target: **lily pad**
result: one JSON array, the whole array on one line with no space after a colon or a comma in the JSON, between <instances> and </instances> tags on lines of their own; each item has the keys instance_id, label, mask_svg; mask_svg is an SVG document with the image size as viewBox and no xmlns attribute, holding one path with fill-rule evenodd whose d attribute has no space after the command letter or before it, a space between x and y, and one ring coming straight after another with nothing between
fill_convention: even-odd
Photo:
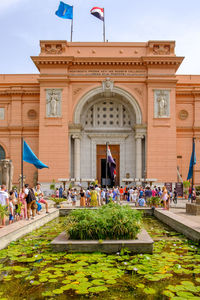
<instances>
[{"instance_id":1,"label":"lily pad","mask_svg":"<svg viewBox=\"0 0 200 300\"><path fill-rule=\"evenodd\" d=\"M105 281L101 280L93 280L90 282L94 285L101 286L99 285L104 285L105 283Z\"/></svg>"},{"instance_id":2,"label":"lily pad","mask_svg":"<svg viewBox=\"0 0 200 300\"><path fill-rule=\"evenodd\" d=\"M164 295L170 298L174 297L174 293L170 292L172 291L164 290L163 292L163 296Z\"/></svg>"},{"instance_id":3,"label":"lily pad","mask_svg":"<svg viewBox=\"0 0 200 300\"><path fill-rule=\"evenodd\" d=\"M156 293L156 290L152 288L144 288L144 290L143 290L145 294L147 294L152 295Z\"/></svg>"},{"instance_id":4,"label":"lily pad","mask_svg":"<svg viewBox=\"0 0 200 300\"><path fill-rule=\"evenodd\" d=\"M88 289L89 292L94 293L101 293L99 292L107 291L107 287L103 286L99 286L95 287L92 287Z\"/></svg>"},{"instance_id":5,"label":"lily pad","mask_svg":"<svg viewBox=\"0 0 200 300\"><path fill-rule=\"evenodd\" d=\"M57 289L53 290L53 293L57 295L60 294L64 293L63 292L63 289Z\"/></svg>"}]
</instances>

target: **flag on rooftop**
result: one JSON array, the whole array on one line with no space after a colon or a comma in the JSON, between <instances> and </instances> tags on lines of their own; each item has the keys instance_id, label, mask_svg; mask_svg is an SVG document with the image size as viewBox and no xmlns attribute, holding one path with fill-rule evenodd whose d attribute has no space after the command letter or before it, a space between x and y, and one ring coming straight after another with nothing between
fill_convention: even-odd
<instances>
[{"instance_id":1,"label":"flag on rooftop","mask_svg":"<svg viewBox=\"0 0 200 300\"><path fill-rule=\"evenodd\" d=\"M93 7L90 11L91 14L96 17L103 21L104 21L104 8L97 7Z\"/></svg>"},{"instance_id":2,"label":"flag on rooftop","mask_svg":"<svg viewBox=\"0 0 200 300\"><path fill-rule=\"evenodd\" d=\"M48 168L48 166L42 163L33 152L29 146L24 140L23 143L23 161L27 162L34 165L37 169Z\"/></svg>"},{"instance_id":3,"label":"flag on rooftop","mask_svg":"<svg viewBox=\"0 0 200 300\"><path fill-rule=\"evenodd\" d=\"M110 169L111 177L113 180L116 176L116 164L112 156L110 149L110 148L108 145L107 152L107 161L109 165Z\"/></svg>"},{"instance_id":4,"label":"flag on rooftop","mask_svg":"<svg viewBox=\"0 0 200 300\"><path fill-rule=\"evenodd\" d=\"M191 179L193 176L193 167L196 163L196 159L195 148L195 143L193 140L193 148L191 156L189 170L187 178L187 180Z\"/></svg>"},{"instance_id":5,"label":"flag on rooftop","mask_svg":"<svg viewBox=\"0 0 200 300\"><path fill-rule=\"evenodd\" d=\"M58 9L55 13L58 17L60 17L64 19L71 19L72 21L73 17L73 6L71 6L67 4L63 3L65 2L60 1L60 3Z\"/></svg>"}]
</instances>

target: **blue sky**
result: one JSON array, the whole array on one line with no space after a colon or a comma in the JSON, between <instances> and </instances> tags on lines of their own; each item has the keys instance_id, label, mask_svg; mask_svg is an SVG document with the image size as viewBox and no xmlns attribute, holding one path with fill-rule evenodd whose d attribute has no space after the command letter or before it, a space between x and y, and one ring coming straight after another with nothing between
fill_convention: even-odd
<instances>
[{"instance_id":1,"label":"blue sky","mask_svg":"<svg viewBox=\"0 0 200 300\"><path fill-rule=\"evenodd\" d=\"M102 22L96 18L90 15L90 9L94 6L104 7L106 14L106 40L117 42L145 42L149 40L176 40L176 55L185 56L184 61L178 72L180 74L200 74L200 0L170 0L166 1L154 0L142 0L138 1L134 0L69 0L64 2L74 6L74 41L102 41ZM0 35L1 39L0 56L0 73L36 73L38 72L29 56L38 55L40 51L39 44L39 40L70 40L70 21L59 18L55 14L59 4L59 0L0 0Z\"/></svg>"}]
</instances>

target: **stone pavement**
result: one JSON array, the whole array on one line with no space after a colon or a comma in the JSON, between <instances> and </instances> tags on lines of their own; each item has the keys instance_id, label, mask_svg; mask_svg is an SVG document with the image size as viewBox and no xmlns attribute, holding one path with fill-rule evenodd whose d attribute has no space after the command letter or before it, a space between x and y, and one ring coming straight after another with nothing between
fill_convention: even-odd
<instances>
[{"instance_id":1,"label":"stone pavement","mask_svg":"<svg viewBox=\"0 0 200 300\"><path fill-rule=\"evenodd\" d=\"M14 241L28 233L31 232L59 216L59 210L55 208L50 208L48 214L46 214L45 209L39 216L38 214L35 218L28 221L24 219L13 223L0 229L0 249L2 249L6 247L10 242Z\"/></svg>"}]
</instances>

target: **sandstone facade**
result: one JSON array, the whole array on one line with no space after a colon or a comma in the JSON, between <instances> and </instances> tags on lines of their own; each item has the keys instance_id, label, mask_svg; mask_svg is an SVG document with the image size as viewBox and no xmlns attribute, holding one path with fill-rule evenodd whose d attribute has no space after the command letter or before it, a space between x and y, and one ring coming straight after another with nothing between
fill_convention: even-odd
<instances>
[{"instance_id":1,"label":"sandstone facade","mask_svg":"<svg viewBox=\"0 0 200 300\"><path fill-rule=\"evenodd\" d=\"M13 184L17 184L21 170L21 137L23 137L35 153L50 169L38 170L38 178L40 182L48 184L61 178L75 178L76 182L81 179L96 178L100 181L102 177L103 159L104 154L101 146L109 142L118 163L117 183L121 184L124 177L138 178L156 178L160 183L169 182L177 182L177 168L185 181L187 175L192 148L192 137L200 138L200 76L188 75L175 75L184 58L175 56L175 41L150 41L146 43L81 43L61 41L40 41L41 51L39 55L31 58L39 70L39 74L13 75L0 75L0 144L5 152L5 159L11 159L14 166ZM37 171L34 166L24 163L24 173L28 182L32 183ZM195 183L200 185L200 171L197 158L197 164L195 168ZM198 141L196 147L196 154L198 159L200 149Z\"/></svg>"}]
</instances>

